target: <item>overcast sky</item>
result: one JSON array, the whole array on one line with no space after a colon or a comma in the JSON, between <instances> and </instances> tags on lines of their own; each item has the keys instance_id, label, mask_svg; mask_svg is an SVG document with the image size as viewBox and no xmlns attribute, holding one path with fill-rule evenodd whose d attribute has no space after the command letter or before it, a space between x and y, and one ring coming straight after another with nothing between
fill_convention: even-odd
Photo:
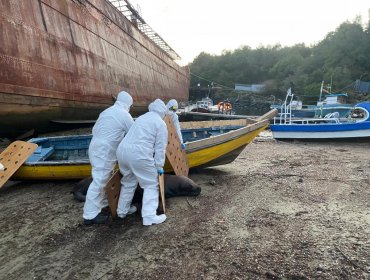
<instances>
[{"instance_id":1,"label":"overcast sky","mask_svg":"<svg viewBox=\"0 0 370 280\"><path fill-rule=\"evenodd\" d=\"M334 31L343 22L347 20L352 21L360 14L363 23L367 23L369 16L370 0L364 0L240 0L230 0L226 1L212 0L129 0L136 8L138 4L143 18L182 58L181 65L192 61L202 51L213 54L219 54L225 49L232 50L244 45L255 48L261 45L274 45L279 43L283 46L290 46L302 42L309 46L323 39L328 32Z\"/></svg>"}]
</instances>

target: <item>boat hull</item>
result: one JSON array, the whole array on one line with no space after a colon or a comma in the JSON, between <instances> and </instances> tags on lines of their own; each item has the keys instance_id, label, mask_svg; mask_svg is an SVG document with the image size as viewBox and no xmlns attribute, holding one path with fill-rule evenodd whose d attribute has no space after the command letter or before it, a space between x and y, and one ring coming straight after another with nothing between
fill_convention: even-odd
<instances>
[{"instance_id":1,"label":"boat hull","mask_svg":"<svg viewBox=\"0 0 370 280\"><path fill-rule=\"evenodd\" d=\"M283 125L285 124L270 125L271 130L274 138L277 139L346 139L365 138L370 137L370 121L365 122L351 123L329 124L303 124L301 125L297 124Z\"/></svg>"},{"instance_id":2,"label":"boat hull","mask_svg":"<svg viewBox=\"0 0 370 280\"><path fill-rule=\"evenodd\" d=\"M29 0L27 1L0 1L0 131L0 136L6 136L27 130L34 129L45 131L51 128L50 120L89 120L96 119L101 111L113 104L113 98L119 91L126 90L133 96L134 104L132 111L135 116L147 110L147 105L156 98L167 100L173 98L182 101L188 100L189 72L180 66L168 55L138 29L107 0L86 0L82 1L64 0L57 1L45 0Z\"/></svg>"}]
</instances>

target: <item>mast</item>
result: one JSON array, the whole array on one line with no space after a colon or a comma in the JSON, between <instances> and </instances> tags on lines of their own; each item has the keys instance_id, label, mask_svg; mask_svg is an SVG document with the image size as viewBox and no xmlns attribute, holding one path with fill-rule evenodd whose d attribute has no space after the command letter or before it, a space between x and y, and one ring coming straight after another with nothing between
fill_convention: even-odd
<instances>
[{"instance_id":1,"label":"mast","mask_svg":"<svg viewBox=\"0 0 370 280\"><path fill-rule=\"evenodd\" d=\"M320 91L319 101L320 103L322 98L322 94L324 83L324 81L322 81Z\"/></svg>"}]
</instances>

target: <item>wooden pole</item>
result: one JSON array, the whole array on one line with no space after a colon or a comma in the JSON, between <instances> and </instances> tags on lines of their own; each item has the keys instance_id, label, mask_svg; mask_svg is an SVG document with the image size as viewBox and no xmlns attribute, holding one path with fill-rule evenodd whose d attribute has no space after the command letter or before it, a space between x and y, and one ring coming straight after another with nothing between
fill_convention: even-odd
<instances>
[{"instance_id":1,"label":"wooden pole","mask_svg":"<svg viewBox=\"0 0 370 280\"><path fill-rule=\"evenodd\" d=\"M159 175L159 185L161 200L164 214L165 212L165 201L164 184L164 175L162 174L163 175Z\"/></svg>"}]
</instances>

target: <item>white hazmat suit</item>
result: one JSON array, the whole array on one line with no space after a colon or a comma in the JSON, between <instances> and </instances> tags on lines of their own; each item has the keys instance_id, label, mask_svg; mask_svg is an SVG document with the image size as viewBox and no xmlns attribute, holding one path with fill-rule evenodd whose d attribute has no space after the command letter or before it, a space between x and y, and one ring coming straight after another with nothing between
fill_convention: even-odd
<instances>
[{"instance_id":1,"label":"white hazmat suit","mask_svg":"<svg viewBox=\"0 0 370 280\"><path fill-rule=\"evenodd\" d=\"M178 108L178 103L175 99L171 99L167 104L166 106L168 110L168 116L169 114L171 118L174 125L176 129L176 131L180 140L181 144L183 144L183 140L181 132L181 130L179 122L178 115L177 116L176 111Z\"/></svg>"},{"instance_id":2,"label":"white hazmat suit","mask_svg":"<svg viewBox=\"0 0 370 280\"><path fill-rule=\"evenodd\" d=\"M163 119L167 112L166 105L159 99L157 99L148 106L149 112L137 118L126 136L119 145L117 151L117 158L122 176L123 176L121 181L122 187L118 204L117 215L122 218L128 213L135 191L138 181L143 191L142 209L143 225L149 225L162 223L166 219L165 215L156 216L156 211L158 207L159 196L158 179L158 171L162 169L164 165L168 134L166 125Z\"/></svg>"},{"instance_id":3,"label":"white hazmat suit","mask_svg":"<svg viewBox=\"0 0 370 280\"><path fill-rule=\"evenodd\" d=\"M100 114L92 130L93 136L89 146L89 157L92 168L92 176L93 180L88 189L84 206L83 218L86 220L92 220L101 212L102 208L106 207L108 204L104 188L112 174L116 163L116 151L119 144L134 122L133 119L129 113L130 108L133 102L132 97L126 92L123 91L118 94L117 99L113 106L109 107Z\"/></svg>"}]
</instances>

